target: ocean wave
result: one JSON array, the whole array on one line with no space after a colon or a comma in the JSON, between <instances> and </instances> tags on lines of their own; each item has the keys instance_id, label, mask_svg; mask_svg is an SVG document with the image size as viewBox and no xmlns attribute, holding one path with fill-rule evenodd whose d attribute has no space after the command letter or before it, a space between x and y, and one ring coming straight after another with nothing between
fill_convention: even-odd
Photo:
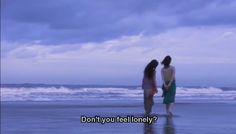
<instances>
[{"instance_id":1,"label":"ocean wave","mask_svg":"<svg viewBox=\"0 0 236 134\"><path fill-rule=\"evenodd\" d=\"M143 92L141 87L132 88L106 87L86 87L70 88L63 86L58 87L53 86L49 87L1 87L1 101L41 101L74 100L129 100L143 100ZM176 100L187 100L185 101L194 100L226 100L235 101L236 95L236 90L225 90L221 88L212 87L196 88L190 87L192 88L186 87L177 87L176 92ZM155 97L160 99L161 97L162 91L159 87L159 93Z\"/></svg>"}]
</instances>

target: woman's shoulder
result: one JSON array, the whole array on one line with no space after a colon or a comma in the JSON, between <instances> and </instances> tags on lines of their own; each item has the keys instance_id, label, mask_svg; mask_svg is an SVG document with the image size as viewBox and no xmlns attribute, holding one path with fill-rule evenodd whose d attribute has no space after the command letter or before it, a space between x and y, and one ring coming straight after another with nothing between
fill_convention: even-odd
<instances>
[{"instance_id":1,"label":"woman's shoulder","mask_svg":"<svg viewBox=\"0 0 236 134\"><path fill-rule=\"evenodd\" d=\"M175 70L175 67L171 65L170 66L171 70Z\"/></svg>"},{"instance_id":2,"label":"woman's shoulder","mask_svg":"<svg viewBox=\"0 0 236 134\"><path fill-rule=\"evenodd\" d=\"M175 67L171 65L167 68L163 67L162 68L161 70L171 69L175 69Z\"/></svg>"}]
</instances>

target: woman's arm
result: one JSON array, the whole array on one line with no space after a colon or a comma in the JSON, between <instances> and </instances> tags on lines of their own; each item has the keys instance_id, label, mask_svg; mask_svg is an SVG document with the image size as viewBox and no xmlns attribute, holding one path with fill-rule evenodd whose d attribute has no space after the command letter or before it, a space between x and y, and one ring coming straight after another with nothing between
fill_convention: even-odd
<instances>
[{"instance_id":1,"label":"woman's arm","mask_svg":"<svg viewBox=\"0 0 236 134\"><path fill-rule=\"evenodd\" d=\"M157 94L157 89L156 76L156 72L154 72L153 81L152 79L153 87L154 90Z\"/></svg>"},{"instance_id":2,"label":"woman's arm","mask_svg":"<svg viewBox=\"0 0 236 134\"><path fill-rule=\"evenodd\" d=\"M170 87L175 78L175 67L172 67L172 74L171 79L167 86Z\"/></svg>"},{"instance_id":3,"label":"woman's arm","mask_svg":"<svg viewBox=\"0 0 236 134\"><path fill-rule=\"evenodd\" d=\"M167 86L164 79L164 68L162 68L161 71L162 80L164 85L164 87L168 87Z\"/></svg>"}]
</instances>

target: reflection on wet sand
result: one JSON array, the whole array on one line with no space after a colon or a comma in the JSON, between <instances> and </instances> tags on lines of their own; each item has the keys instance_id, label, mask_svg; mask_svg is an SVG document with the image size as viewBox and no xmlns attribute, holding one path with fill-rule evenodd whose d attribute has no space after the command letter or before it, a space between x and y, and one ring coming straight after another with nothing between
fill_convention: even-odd
<instances>
[{"instance_id":1,"label":"reflection on wet sand","mask_svg":"<svg viewBox=\"0 0 236 134\"><path fill-rule=\"evenodd\" d=\"M166 121L162 123L164 123L163 126L163 131L162 133L165 134L174 134L176 133L175 128L173 121L173 117L165 116L164 115L165 120ZM155 134L159 133L157 131L161 132L160 131L159 129L158 131L158 128L162 128L161 126L163 125L159 126L155 127L155 125L157 125L156 123L148 124L149 123L144 123L144 128L143 126L144 134ZM160 125L159 123L158 125Z\"/></svg>"},{"instance_id":2,"label":"reflection on wet sand","mask_svg":"<svg viewBox=\"0 0 236 134\"><path fill-rule=\"evenodd\" d=\"M144 134L156 134L155 130L154 132L155 128L154 130L153 125L155 125L155 123L150 124L146 123L144 123Z\"/></svg>"},{"instance_id":3,"label":"reflection on wet sand","mask_svg":"<svg viewBox=\"0 0 236 134\"><path fill-rule=\"evenodd\" d=\"M168 117L167 115L166 119L166 123L164 125L164 129L163 133L166 134L175 134L175 127L173 122L173 118L172 117Z\"/></svg>"}]
</instances>

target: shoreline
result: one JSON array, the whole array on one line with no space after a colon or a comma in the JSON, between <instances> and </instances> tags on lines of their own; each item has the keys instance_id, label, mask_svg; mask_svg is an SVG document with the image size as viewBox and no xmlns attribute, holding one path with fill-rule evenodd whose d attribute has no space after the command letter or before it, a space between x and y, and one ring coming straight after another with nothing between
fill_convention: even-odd
<instances>
[{"instance_id":1,"label":"shoreline","mask_svg":"<svg viewBox=\"0 0 236 134\"><path fill-rule=\"evenodd\" d=\"M124 104L128 106L143 105L143 100L139 99L141 100L107 100L103 99L105 100L62 100L44 101L8 101L0 101L2 105L3 104L39 104L61 104L78 105L96 106L101 105L111 105L115 107L117 103L117 106L119 106L122 104ZM216 100L218 101L212 100L199 100L195 99L197 100L192 100L190 101L184 100L173 103L176 104L236 104L236 100L234 101L224 101ZM165 105L163 103L159 101L154 99L154 104L161 104ZM129 103L127 103L127 101L131 102ZM156 102L157 101L159 102Z\"/></svg>"}]
</instances>

